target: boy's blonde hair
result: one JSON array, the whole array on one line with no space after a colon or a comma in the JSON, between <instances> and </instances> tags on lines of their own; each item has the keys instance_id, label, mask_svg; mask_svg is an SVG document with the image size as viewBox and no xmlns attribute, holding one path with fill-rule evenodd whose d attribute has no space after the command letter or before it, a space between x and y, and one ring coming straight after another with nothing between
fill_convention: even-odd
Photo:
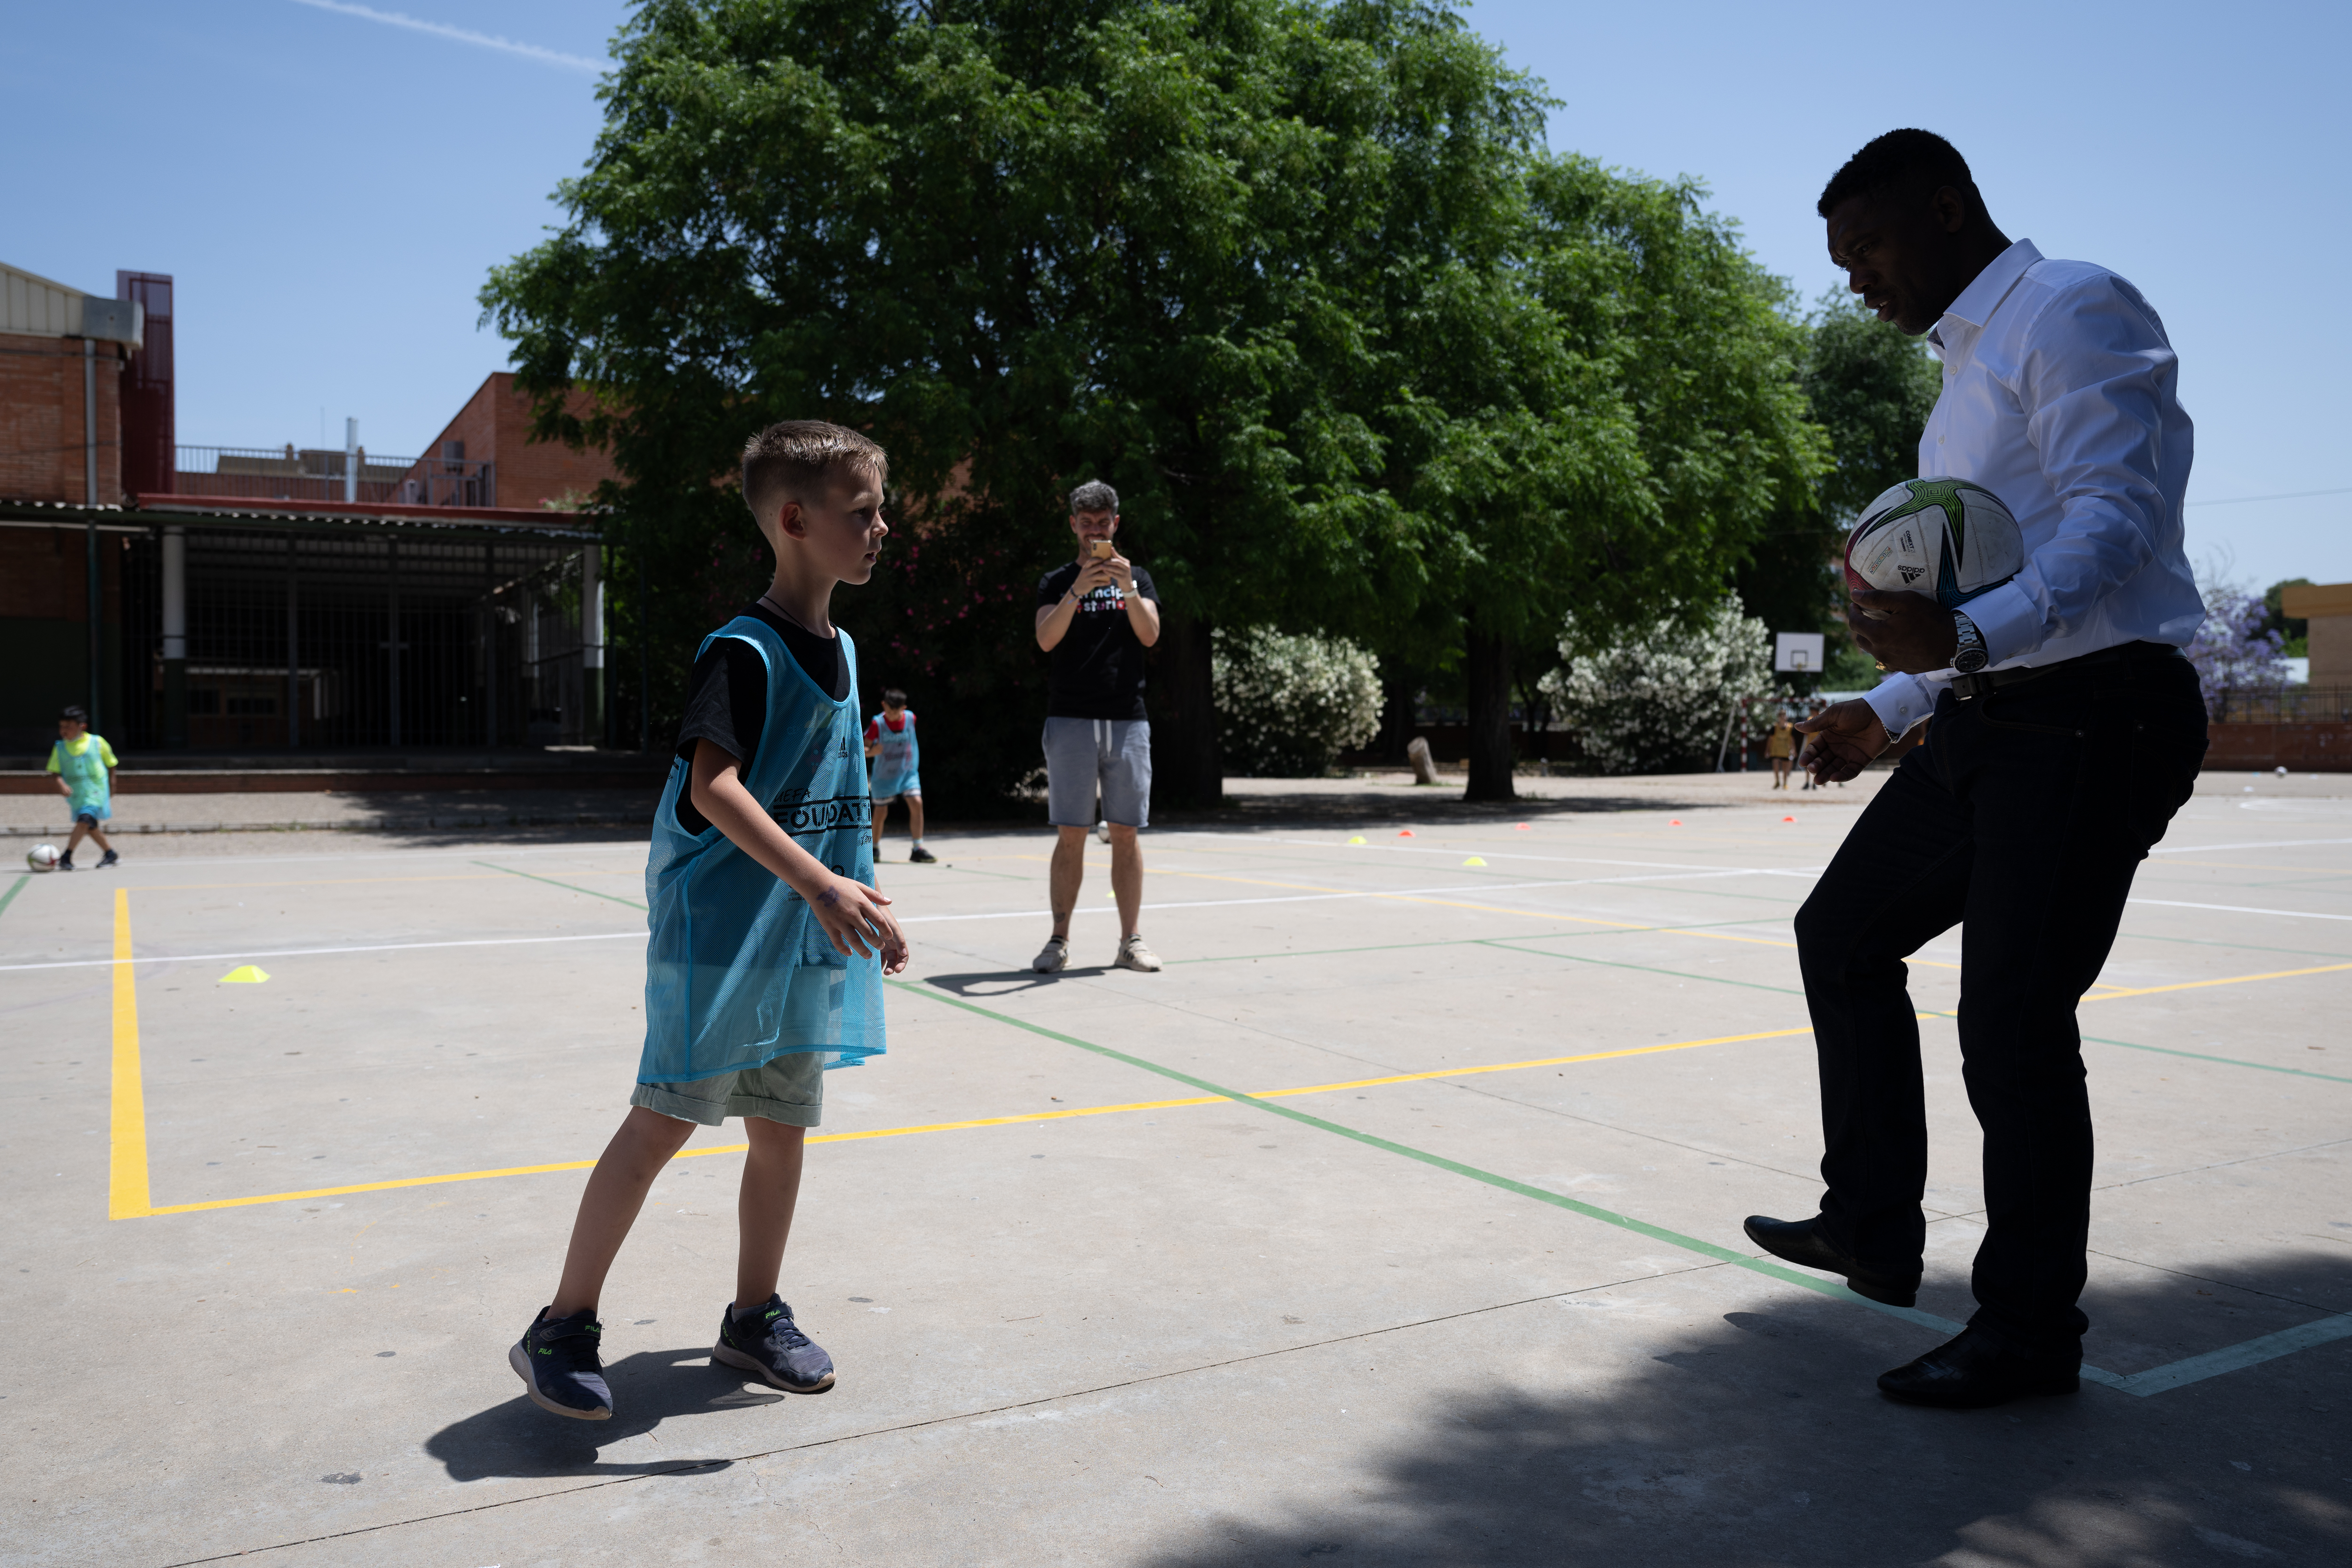
<instances>
[{"instance_id":1,"label":"boy's blonde hair","mask_svg":"<svg viewBox=\"0 0 2352 1568\"><path fill-rule=\"evenodd\" d=\"M878 486L887 482L887 456L880 446L856 431L822 421L788 419L761 430L745 445L740 480L746 503L763 528L788 500L807 504L820 498L824 488L836 479L848 476L869 479Z\"/></svg>"}]
</instances>

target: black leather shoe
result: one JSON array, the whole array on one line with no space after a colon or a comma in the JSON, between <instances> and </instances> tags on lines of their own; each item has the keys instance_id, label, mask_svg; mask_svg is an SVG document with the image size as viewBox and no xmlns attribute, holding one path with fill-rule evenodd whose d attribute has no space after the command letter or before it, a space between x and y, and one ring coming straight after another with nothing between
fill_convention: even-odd
<instances>
[{"instance_id":1,"label":"black leather shoe","mask_svg":"<svg viewBox=\"0 0 2352 1568\"><path fill-rule=\"evenodd\" d=\"M1753 1215L1744 1222L1744 1231L1755 1244L1777 1257L1801 1266L1844 1276L1848 1288L1862 1296L1891 1306L1914 1307L1921 1274L1916 1269L1904 1274L1869 1267L1838 1250L1819 1234L1819 1218L1788 1222Z\"/></svg>"},{"instance_id":2,"label":"black leather shoe","mask_svg":"<svg viewBox=\"0 0 2352 1568\"><path fill-rule=\"evenodd\" d=\"M2080 1352L2062 1356L2034 1357L2013 1352L1983 1331L1970 1329L1944 1345L1878 1377L1878 1387L1887 1397L1908 1404L1962 1409L1999 1405L2024 1396L2074 1394L2079 1387Z\"/></svg>"}]
</instances>

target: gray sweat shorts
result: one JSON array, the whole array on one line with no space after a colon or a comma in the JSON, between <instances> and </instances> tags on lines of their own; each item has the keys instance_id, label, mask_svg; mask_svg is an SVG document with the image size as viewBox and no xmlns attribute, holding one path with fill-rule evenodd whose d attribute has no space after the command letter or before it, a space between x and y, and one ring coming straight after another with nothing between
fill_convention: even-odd
<instances>
[{"instance_id":1,"label":"gray sweat shorts","mask_svg":"<svg viewBox=\"0 0 2352 1568\"><path fill-rule=\"evenodd\" d=\"M628 1102L667 1117L705 1126L719 1126L728 1116L764 1119L786 1125L811 1128L820 1125L824 1092L822 1051L798 1051L779 1056L758 1067L693 1081L636 1084Z\"/></svg>"},{"instance_id":2,"label":"gray sweat shorts","mask_svg":"<svg viewBox=\"0 0 2352 1568\"><path fill-rule=\"evenodd\" d=\"M1048 775L1049 822L1056 826L1093 827L1097 790L1100 792L1104 822L1139 828L1148 826L1151 773L1150 721L1050 717L1045 720L1042 741Z\"/></svg>"}]
</instances>

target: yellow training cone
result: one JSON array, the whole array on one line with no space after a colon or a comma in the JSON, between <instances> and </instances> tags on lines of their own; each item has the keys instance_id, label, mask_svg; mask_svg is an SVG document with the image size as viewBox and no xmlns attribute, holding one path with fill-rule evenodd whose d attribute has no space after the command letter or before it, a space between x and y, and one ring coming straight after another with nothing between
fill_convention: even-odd
<instances>
[{"instance_id":1,"label":"yellow training cone","mask_svg":"<svg viewBox=\"0 0 2352 1568\"><path fill-rule=\"evenodd\" d=\"M266 972L255 965L247 964L236 968L221 977L220 984L241 983L257 984L267 982L270 977Z\"/></svg>"},{"instance_id":2,"label":"yellow training cone","mask_svg":"<svg viewBox=\"0 0 2352 1568\"><path fill-rule=\"evenodd\" d=\"M1462 864L1465 867L1483 867L1487 864L1482 858L1472 857L1465 859Z\"/></svg>"},{"instance_id":3,"label":"yellow training cone","mask_svg":"<svg viewBox=\"0 0 2352 1568\"><path fill-rule=\"evenodd\" d=\"M1359 835L1350 837L1348 841L1350 846L1364 845L1367 841L1364 836Z\"/></svg>"}]
</instances>

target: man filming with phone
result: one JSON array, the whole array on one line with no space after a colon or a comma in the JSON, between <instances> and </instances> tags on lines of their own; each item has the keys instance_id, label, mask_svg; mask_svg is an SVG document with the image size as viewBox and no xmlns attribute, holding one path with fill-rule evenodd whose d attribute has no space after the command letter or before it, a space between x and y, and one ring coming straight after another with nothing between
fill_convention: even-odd
<instances>
[{"instance_id":1,"label":"man filming with phone","mask_svg":"<svg viewBox=\"0 0 2352 1568\"><path fill-rule=\"evenodd\" d=\"M1070 495L1069 526L1077 542L1077 558L1044 575L1039 585L1035 626L1037 645L1051 656L1048 711L1043 739L1048 778L1049 818L1058 832L1049 876L1053 933L1032 964L1037 973L1056 973L1067 964L1069 924L1083 878L1085 837L1094 824L1097 789L1112 852L1111 880L1122 930L1114 966L1154 973L1162 965L1138 932L1143 869L1137 833L1148 823L1151 737L1144 704L1145 651L1160 637L1159 607L1151 577L1120 554L1114 541L1119 521L1116 491L1099 480L1079 485Z\"/></svg>"}]
</instances>

